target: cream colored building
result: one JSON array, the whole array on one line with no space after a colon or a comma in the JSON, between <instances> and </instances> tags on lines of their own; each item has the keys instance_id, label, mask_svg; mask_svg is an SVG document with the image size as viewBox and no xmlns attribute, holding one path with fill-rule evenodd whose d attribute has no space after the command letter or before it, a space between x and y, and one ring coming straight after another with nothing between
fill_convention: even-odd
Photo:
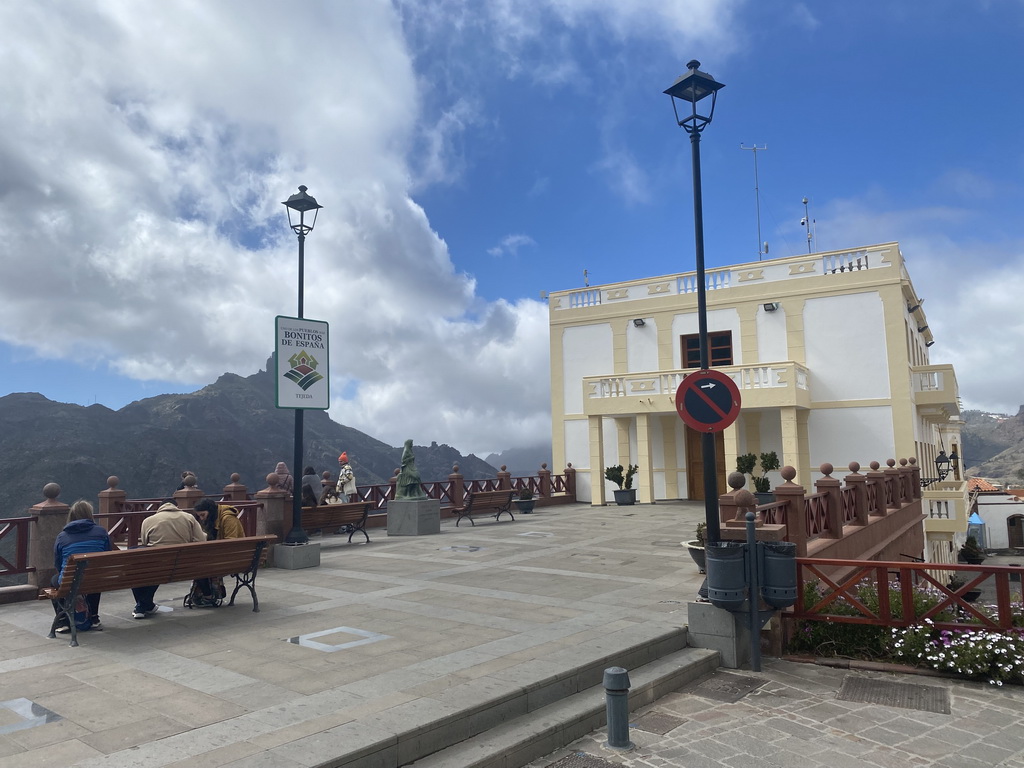
<instances>
[{"instance_id":1,"label":"cream colored building","mask_svg":"<svg viewBox=\"0 0 1024 768\"><path fill-rule=\"evenodd\" d=\"M953 366L929 364L930 328L897 242L860 248L761 261L705 271L711 365L728 374L740 389L742 404L739 420L717 436L720 490L740 454L776 450L782 463L798 469L797 482L809 487L826 461L844 471L849 463L917 456L924 477L932 476L938 451L960 449L960 404ZM600 506L615 488L603 478L604 466L632 463L641 467L634 481L638 501L703 498L699 434L684 425L674 409L674 394L683 378L698 367L696 274L690 272L549 294L554 465L577 468L577 497Z\"/></svg>"}]
</instances>

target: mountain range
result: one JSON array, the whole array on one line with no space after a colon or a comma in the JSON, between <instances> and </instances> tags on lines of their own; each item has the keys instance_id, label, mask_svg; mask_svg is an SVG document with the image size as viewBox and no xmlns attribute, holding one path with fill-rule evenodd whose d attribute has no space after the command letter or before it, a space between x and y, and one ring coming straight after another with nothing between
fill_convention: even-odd
<instances>
[{"instance_id":1,"label":"mountain range","mask_svg":"<svg viewBox=\"0 0 1024 768\"><path fill-rule=\"evenodd\" d=\"M178 487L183 469L195 472L200 489L213 494L228 484L234 471L251 492L266 488L266 476L283 460L298 480L303 467L293 467L294 411L276 408L272 360L265 369L245 378L227 372L212 384L191 394L167 394L136 401L116 411L99 404L84 406L54 402L37 393L15 393L0 398L0 464L6 468L7 480L0 487L0 517L20 516L43 499L42 486L53 481L62 487L59 500L69 504L80 497L93 501L107 486L107 478L114 474L130 499L167 497ZM339 453L346 450L360 485L386 482L400 465L401 449L331 420L325 411L309 410L304 413L304 463L337 474ZM414 447L417 467L424 481L445 480L456 463L466 479L495 478L497 469L474 455L464 456L451 446L435 443Z\"/></svg>"},{"instance_id":2,"label":"mountain range","mask_svg":"<svg viewBox=\"0 0 1024 768\"><path fill-rule=\"evenodd\" d=\"M962 455L968 476L976 476L1019 487L1024 485L1024 406L1021 406L1016 415L994 414L976 410L964 412L965 424L961 431L963 442Z\"/></svg>"}]
</instances>

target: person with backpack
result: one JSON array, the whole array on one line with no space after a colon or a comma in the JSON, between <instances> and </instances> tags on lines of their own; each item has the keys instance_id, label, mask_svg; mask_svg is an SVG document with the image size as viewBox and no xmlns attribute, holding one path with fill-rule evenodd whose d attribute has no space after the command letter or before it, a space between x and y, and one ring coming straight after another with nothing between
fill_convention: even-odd
<instances>
[{"instance_id":1,"label":"person with backpack","mask_svg":"<svg viewBox=\"0 0 1024 768\"><path fill-rule=\"evenodd\" d=\"M196 517L206 535L206 541L244 537L245 533L238 516L238 509L228 504L218 504L211 499L205 498L196 503L193 509ZM184 601L185 607L218 607L227 594L221 577L195 579Z\"/></svg>"},{"instance_id":2,"label":"person with backpack","mask_svg":"<svg viewBox=\"0 0 1024 768\"><path fill-rule=\"evenodd\" d=\"M207 536L195 516L177 507L172 499L163 503L155 513L145 518L141 525L140 546L144 547L168 545L205 541ZM158 609L154 601L159 584L150 586L132 587L132 591L136 604L132 612L132 619L144 619L157 613Z\"/></svg>"},{"instance_id":3,"label":"person with backpack","mask_svg":"<svg viewBox=\"0 0 1024 768\"><path fill-rule=\"evenodd\" d=\"M109 551L115 549L107 531L93 520L93 507L88 501L78 500L71 505L65 526L54 542L54 563L57 573L52 580L52 586L57 587L60 583L67 560L72 554ZM101 593L84 595L85 611L83 616L79 617L82 606L75 606L76 624L78 631L89 630L102 630L102 624L98 615ZM70 633L70 625L65 621L55 629L59 633ZM61 601L52 600L56 615L61 613Z\"/></svg>"},{"instance_id":4,"label":"person with backpack","mask_svg":"<svg viewBox=\"0 0 1024 768\"><path fill-rule=\"evenodd\" d=\"M358 501L355 476L352 468L349 464L348 453L343 451L339 457L339 474L337 482L336 491L339 497L343 501Z\"/></svg>"}]
</instances>

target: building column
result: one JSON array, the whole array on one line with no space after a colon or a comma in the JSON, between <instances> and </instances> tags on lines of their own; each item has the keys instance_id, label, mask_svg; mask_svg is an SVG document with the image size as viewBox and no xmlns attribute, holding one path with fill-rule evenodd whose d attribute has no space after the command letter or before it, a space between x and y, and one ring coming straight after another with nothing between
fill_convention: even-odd
<instances>
[{"instance_id":1,"label":"building column","mask_svg":"<svg viewBox=\"0 0 1024 768\"><path fill-rule=\"evenodd\" d=\"M793 466L798 472L797 479L802 483L809 482L809 477L804 473L804 469L800 465L801 449L797 411L796 407L781 407L780 412L780 417L782 441L782 453L781 462L783 466L788 465Z\"/></svg>"},{"instance_id":2,"label":"building column","mask_svg":"<svg viewBox=\"0 0 1024 768\"><path fill-rule=\"evenodd\" d=\"M736 460L739 453L739 427L738 420L723 430L723 443L725 466L725 473L726 479L731 472L735 471L736 465ZM719 489L721 493L727 493L730 489L728 487Z\"/></svg>"},{"instance_id":3,"label":"building column","mask_svg":"<svg viewBox=\"0 0 1024 768\"><path fill-rule=\"evenodd\" d=\"M603 420L601 415L588 417L590 457L591 502L593 506L603 506L605 502L605 491L603 441Z\"/></svg>"},{"instance_id":4,"label":"building column","mask_svg":"<svg viewBox=\"0 0 1024 768\"><path fill-rule=\"evenodd\" d=\"M650 443L650 432L649 415L644 413L636 415L637 449L637 463L639 467L636 479L638 480L637 496L639 503L654 503L654 479L653 454Z\"/></svg>"},{"instance_id":5,"label":"building column","mask_svg":"<svg viewBox=\"0 0 1024 768\"><path fill-rule=\"evenodd\" d=\"M677 449L677 428L679 421L678 416L661 416L663 452L664 456L666 492L666 499L684 498L679 489L679 474L680 470Z\"/></svg>"}]
</instances>

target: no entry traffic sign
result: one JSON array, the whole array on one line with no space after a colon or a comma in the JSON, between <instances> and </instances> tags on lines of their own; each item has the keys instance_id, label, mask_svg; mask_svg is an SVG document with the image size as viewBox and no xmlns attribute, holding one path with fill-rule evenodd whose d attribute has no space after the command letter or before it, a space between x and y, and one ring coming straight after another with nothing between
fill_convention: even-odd
<instances>
[{"instance_id":1,"label":"no entry traffic sign","mask_svg":"<svg viewBox=\"0 0 1024 768\"><path fill-rule=\"evenodd\" d=\"M688 375L680 384L676 392L675 402L677 411L681 419L694 430L702 432L715 432L723 430L734 422L738 416L740 408L740 393L734 382L727 376L719 371L703 369Z\"/></svg>"}]
</instances>

